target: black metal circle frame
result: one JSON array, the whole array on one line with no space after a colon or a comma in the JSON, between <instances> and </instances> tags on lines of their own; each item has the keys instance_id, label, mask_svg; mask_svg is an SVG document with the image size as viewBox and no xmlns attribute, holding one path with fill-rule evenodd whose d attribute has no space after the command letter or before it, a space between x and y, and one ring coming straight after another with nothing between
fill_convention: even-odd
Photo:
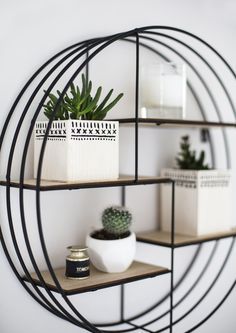
<instances>
[{"instance_id":1,"label":"black metal circle frame","mask_svg":"<svg viewBox=\"0 0 236 333\"><path fill-rule=\"evenodd\" d=\"M56 54L37 70L25 85L17 97L11 108L4 124L0 139L0 147L1 151L10 123L18 105L35 80L39 77L48 66L52 66L39 82L27 102L19 118L13 137L9 153L6 171L6 204L9 227L12 240L18 261L28 281L23 279L9 252L2 230L0 228L0 237L3 248L10 265L19 281L31 296L43 307L55 315L91 332L100 332L99 326L91 323L74 307L62 288L54 272L48 253L43 230L41 214L40 186L44 152L46 147L47 139L54 115L70 85L79 74L85 69L95 56L114 43L122 40L136 44L135 102L135 159L134 182L138 181L138 129L139 121L138 117L139 99L139 47L144 47L162 57L165 61L169 61L168 57L153 47L153 43L160 45L173 53L183 60L192 70L205 89L217 114L218 120L222 121L220 109L206 81L189 60L173 47L152 36L158 36L180 45L188 50L204 63L216 79L222 89L236 120L236 113L233 101L222 79L211 65L200 53L178 38L158 31L164 31L176 33L196 41L203 45L217 57L225 66L235 80L236 76L230 65L225 60L215 49L202 39L184 30L166 26L148 26L100 38L90 39L73 45ZM24 204L24 187L26 162L29 146L35 123L45 101L50 93L71 67L83 58L85 58L67 81L47 127L40 154L36 182L36 203L37 225L43 254L51 276L69 311L63 306L49 289L40 271L32 249L27 229ZM174 213L172 209L171 285L170 292L164 297L145 311L131 318L125 319L123 313L124 287L121 287L122 316L119 322L105 324L101 326L112 326L129 323L132 328L116 330L118 332L126 332L133 331L139 328L148 331L147 326L165 316L170 314L170 324L157 331L161 332L168 329L172 332L173 326L183 319L194 309L198 306L211 290L220 276L227 263L233 248L234 242L233 238L224 261L217 274L203 295L195 305L178 319L173 322L172 312L183 300L187 298L200 281L216 252L217 244L213 247L206 265L184 296L175 304L173 304L173 293L182 283L191 270L203 246L199 245L191 262L176 285L174 287ZM21 223L24 239L32 265L42 286L46 290L47 298L36 284L30 274L22 255L16 235L12 213L11 196L11 181L12 165L16 146L23 123L37 96L48 79L51 79L50 83L33 114L25 140L21 162L19 181L19 203ZM170 296L170 310L139 326L130 322L141 317L155 309ZM192 332L212 316L223 303L235 286L236 280L221 301L203 320L186 332ZM192 84L188 81L188 87L196 101L204 120L208 119L207 114L201 101ZM226 132L222 129L227 168L231 165L229 149ZM213 143L209 140L213 165L215 161ZM174 199L174 184L171 180L172 184ZM60 72L53 78L56 71Z\"/></svg>"}]
</instances>

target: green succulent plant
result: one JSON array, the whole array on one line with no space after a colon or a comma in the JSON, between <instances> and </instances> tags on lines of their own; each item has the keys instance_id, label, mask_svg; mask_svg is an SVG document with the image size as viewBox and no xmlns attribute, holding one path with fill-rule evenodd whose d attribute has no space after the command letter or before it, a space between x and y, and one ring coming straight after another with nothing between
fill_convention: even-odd
<instances>
[{"instance_id":1,"label":"green succulent plant","mask_svg":"<svg viewBox=\"0 0 236 333\"><path fill-rule=\"evenodd\" d=\"M77 86L72 83L70 87L70 91L64 95L61 102L57 108L56 113L53 118L55 120L81 119L84 120L103 120L106 116L108 112L113 108L122 97L124 93L121 93L112 101L108 104L109 101L113 92L113 89L110 90L103 100L99 104L100 96L101 98L102 87L100 86L97 90L94 96L91 95L92 87L92 81L87 79L83 73L81 77L82 81L82 85L81 89ZM53 111L61 95L61 91L57 90L57 96L51 93L49 94L49 98L48 102L44 106L44 113L47 118L51 119Z\"/></svg>"},{"instance_id":2,"label":"green succulent plant","mask_svg":"<svg viewBox=\"0 0 236 333\"><path fill-rule=\"evenodd\" d=\"M181 138L181 142L180 145L181 151L178 153L178 157L176 157L176 161L178 166L180 169L197 170L208 170L209 166L206 164L204 164L205 155L205 151L201 151L199 156L197 159L196 155L196 151L190 149L189 135L186 135Z\"/></svg>"},{"instance_id":3,"label":"green succulent plant","mask_svg":"<svg viewBox=\"0 0 236 333\"><path fill-rule=\"evenodd\" d=\"M132 216L131 214L125 207L121 206L112 206L105 209L102 215L102 222L104 230L109 234L113 234L113 235L117 236L117 238L122 235L127 233L129 230L132 220Z\"/></svg>"}]
</instances>

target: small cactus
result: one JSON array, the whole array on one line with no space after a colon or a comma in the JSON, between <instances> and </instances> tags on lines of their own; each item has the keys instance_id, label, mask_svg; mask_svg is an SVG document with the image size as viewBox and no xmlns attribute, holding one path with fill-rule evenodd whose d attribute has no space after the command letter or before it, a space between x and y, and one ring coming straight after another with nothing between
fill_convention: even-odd
<instances>
[{"instance_id":1,"label":"small cactus","mask_svg":"<svg viewBox=\"0 0 236 333\"><path fill-rule=\"evenodd\" d=\"M131 214L125 207L119 206L113 206L105 209L102 215L102 222L104 229L107 233L115 235L118 237L128 232L129 232L129 228L131 224L132 219L132 215Z\"/></svg>"}]
</instances>

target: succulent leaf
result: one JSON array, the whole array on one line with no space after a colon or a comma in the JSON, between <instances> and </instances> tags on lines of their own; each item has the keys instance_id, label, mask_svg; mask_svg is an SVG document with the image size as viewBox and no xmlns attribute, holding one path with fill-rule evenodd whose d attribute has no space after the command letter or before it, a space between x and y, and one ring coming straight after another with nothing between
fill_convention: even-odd
<instances>
[{"instance_id":1,"label":"succulent leaf","mask_svg":"<svg viewBox=\"0 0 236 333\"><path fill-rule=\"evenodd\" d=\"M177 158L176 156L176 161L178 166L180 169L197 170L206 170L210 167L206 164L204 164L205 155L205 151L201 151L199 156L197 159L196 155L196 151L194 150L190 150L189 136L186 135L181 138L182 140L180 144L181 151L179 152Z\"/></svg>"},{"instance_id":2,"label":"succulent leaf","mask_svg":"<svg viewBox=\"0 0 236 333\"><path fill-rule=\"evenodd\" d=\"M104 108L100 110L96 113L96 119L99 120L103 119L105 118L108 111L114 107L123 96L123 93L120 93L113 101ZM109 91L112 92L112 91L113 90Z\"/></svg>"},{"instance_id":3,"label":"succulent leaf","mask_svg":"<svg viewBox=\"0 0 236 333\"><path fill-rule=\"evenodd\" d=\"M111 103L107 104L112 94L113 90L112 88L100 104L99 105L99 100L101 96L102 87L98 88L95 94L95 96L91 96L92 87L92 83L83 73L81 77L82 81L82 85L81 89L73 83L70 86L70 90L63 97L61 103L57 105L59 97L61 99L61 92L57 90L58 97L51 92L48 96L49 100L43 105L44 109L44 113L47 118L57 120L74 119L97 120L103 120L106 116L107 112L116 105L123 95L123 93L118 95ZM56 114L53 116L52 115L56 106Z\"/></svg>"}]
</instances>

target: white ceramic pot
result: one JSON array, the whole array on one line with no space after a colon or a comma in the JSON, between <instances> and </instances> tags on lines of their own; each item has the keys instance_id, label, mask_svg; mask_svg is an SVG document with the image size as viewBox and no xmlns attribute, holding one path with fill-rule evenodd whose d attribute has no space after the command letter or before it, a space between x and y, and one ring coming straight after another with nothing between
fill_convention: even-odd
<instances>
[{"instance_id":1,"label":"white ceramic pot","mask_svg":"<svg viewBox=\"0 0 236 333\"><path fill-rule=\"evenodd\" d=\"M87 236L86 243L91 261L94 266L99 270L110 273L116 273L123 272L128 269L132 262L133 262L136 250L136 238L133 232L127 237L122 239L112 240L102 240L93 238L89 235Z\"/></svg>"},{"instance_id":2,"label":"white ceramic pot","mask_svg":"<svg viewBox=\"0 0 236 333\"><path fill-rule=\"evenodd\" d=\"M164 169L161 173L162 176L175 180L175 233L197 236L212 233L227 231L232 227L232 182L230 170L202 170L198 171L194 170ZM163 231L170 231L171 221L171 184L161 184L161 227Z\"/></svg>"},{"instance_id":3,"label":"white ceramic pot","mask_svg":"<svg viewBox=\"0 0 236 333\"><path fill-rule=\"evenodd\" d=\"M71 120L53 121L49 133L45 150L42 169L42 179L60 181L74 181L113 180L119 178L119 123L115 121ZM42 143L48 123L47 121L40 121L35 123L34 140L34 178L37 175L38 161Z\"/></svg>"}]
</instances>

